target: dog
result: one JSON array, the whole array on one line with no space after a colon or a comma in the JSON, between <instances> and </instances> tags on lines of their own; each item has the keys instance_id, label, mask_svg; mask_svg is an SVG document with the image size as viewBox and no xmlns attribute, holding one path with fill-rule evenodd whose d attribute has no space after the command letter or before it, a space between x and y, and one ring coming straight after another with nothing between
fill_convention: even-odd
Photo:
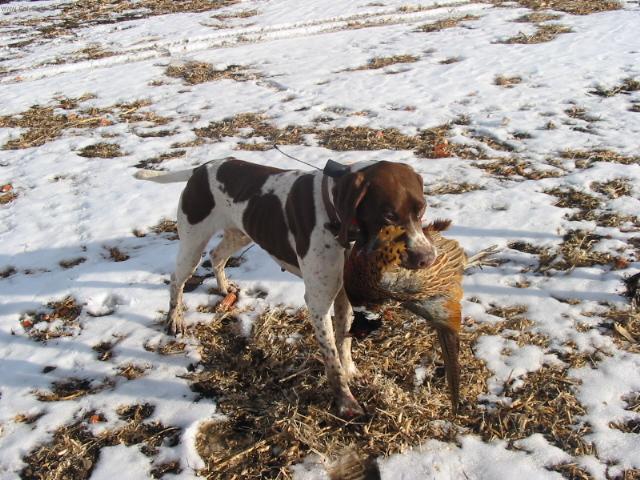
<instances>
[{"instance_id":1,"label":"dog","mask_svg":"<svg viewBox=\"0 0 640 480\"><path fill-rule=\"evenodd\" d=\"M230 157L209 162L194 169L168 173L142 169L135 174L136 178L162 183L187 182L180 198L177 216L177 226L180 244L170 288L170 307L167 319L167 330L173 334L184 333L182 296L184 284L194 271L211 237L218 232L223 232L222 241L209 253L219 289L225 295L229 288L224 269L227 260L235 252L253 241L262 248L284 269L302 278L305 286L305 300L316 338L324 360L327 378L341 416L349 418L365 413L349 389L348 381L358 373L352 359L350 330L353 312L343 287L343 266L350 243L355 240L371 248L375 245L377 233L386 225L404 226L407 248L402 259L403 267L413 269L425 268L432 264L437 254L434 244L421 228L421 220L426 208L422 177L406 164L384 161L344 167L340 173L330 176L321 171L282 170Z\"/></svg>"}]
</instances>

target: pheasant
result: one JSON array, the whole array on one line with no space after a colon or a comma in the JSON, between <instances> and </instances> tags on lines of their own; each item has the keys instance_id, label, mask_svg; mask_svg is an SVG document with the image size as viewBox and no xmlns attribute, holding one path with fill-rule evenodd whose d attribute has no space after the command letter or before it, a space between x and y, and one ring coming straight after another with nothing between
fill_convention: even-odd
<instances>
[{"instance_id":1,"label":"pheasant","mask_svg":"<svg viewBox=\"0 0 640 480\"><path fill-rule=\"evenodd\" d=\"M449 220L438 220L423 228L424 233L432 239L439 254L431 267L419 270L408 270L401 266L402 255L406 250L403 227L387 226L380 231L375 248L370 251L356 243L349 255L345 266L344 277L345 290L352 305L373 308L392 301L398 301L402 307L426 319L437 331L444 360L453 413L456 414L459 403L460 368L458 359L459 347L459 332L461 325L462 275L471 262L476 263L494 251L492 246L469 260L457 241L443 237L440 233L451 225Z\"/></svg>"}]
</instances>

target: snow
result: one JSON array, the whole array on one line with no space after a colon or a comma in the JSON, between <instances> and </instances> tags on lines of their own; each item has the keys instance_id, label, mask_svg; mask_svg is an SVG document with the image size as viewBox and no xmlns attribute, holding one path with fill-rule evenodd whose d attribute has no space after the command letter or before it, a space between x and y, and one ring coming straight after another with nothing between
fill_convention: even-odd
<instances>
[{"instance_id":1,"label":"snow","mask_svg":"<svg viewBox=\"0 0 640 480\"><path fill-rule=\"evenodd\" d=\"M0 270L12 266L18 272L0 281L0 478L14 478L29 451L50 439L53 431L92 410L105 412L108 426L117 425L117 406L150 401L156 408L151 419L183 429L178 447L162 447L158 458L181 460L182 472L174 478L192 478L203 464L194 447L199 424L219 416L214 401L198 400L182 377L199 358L197 341L187 338L185 354L164 357L143 347L168 341L161 324L178 242L148 232L161 218L174 218L181 185L157 185L133 179L134 164L169 150L172 143L193 140L193 129L242 112L263 112L279 126L311 124L318 116L330 116L327 128L361 124L374 128L394 127L407 135L467 116L470 125L453 124L449 141L483 147L470 133L489 136L513 146L515 153L489 149L492 159L517 155L541 169L559 169L563 176L538 180L499 179L459 158L425 159L406 151L336 152L320 147L312 136L308 146L285 146L287 152L321 168L328 158L347 163L369 160L405 161L421 173L427 185L468 182L484 187L464 194L430 195L426 219L452 218L451 234L471 253L496 243L506 264L472 272L465 279L464 314L482 324L498 321L485 311L492 305L526 305L533 332L549 337L549 348L518 343L501 335L482 336L472 349L491 371L484 400L506 404L505 383L516 389L526 384L528 374L546 366L563 366L558 354L571 346L579 352L603 354L595 365L570 370L590 433L598 455L575 459L537 433L512 445L460 434L457 444L431 440L409 452L378 460L384 478L562 478L546 467L575 461L596 478L619 475L624 469L640 469L640 436L611 427L638 418L623 399L640 390L640 355L621 349L602 328L578 329L578 323L598 327L605 302L621 306L621 278L640 270L639 251L628 243L639 231L597 226L593 221L570 221L545 190L566 185L591 194L591 182L627 178L633 194L603 201L603 209L640 217L640 164L597 163L589 169L575 169L572 160L558 158L562 150L607 148L632 157L640 152L640 113L629 112L630 102L640 102L640 91L606 98L589 93L598 85L612 87L625 78L640 78L637 2L625 2L625 9L586 16L563 15L558 22L574 30L547 43L509 46L498 41L536 27L512 21L529 10L454 0L444 5L428 0L412 2L423 9L399 9L407 2L248 0L215 12L173 14L80 29L75 37L60 37L18 48L4 46L24 34L0 23L0 113L13 116L36 104L52 104L55 97L95 94L81 106L105 107L147 98L152 112L172 118L162 129L177 131L166 137L139 137L144 125L122 123L93 129L65 130L60 137L39 147L0 151L0 184L11 183L19 197L0 209ZM271 307L304 305L302 281L283 271L257 247L247 250L242 266L228 270L229 279L248 291L265 291L266 298L241 297L242 331L248 335L253 317ZM514 240L555 248L567 232L580 227L605 236L595 249L626 257L629 266L618 270L598 265L538 275L536 256L505 248ZM40 344L31 340L19 322L22 314L71 294L84 306L76 334ZM187 148L187 154L162 165L177 170L229 155L282 168L306 168L272 150L264 152L236 151L233 140ZM209 62L219 68L240 63L262 76L246 83L226 80L190 86L163 74L167 66L191 60ZM151 463L135 447L121 446L103 448L92 480L120 473L128 478L148 477ZM33 395L68 377L115 381L114 387L67 402L41 402ZM208 319L194 307L218 300L205 292L216 282L210 277L196 291L185 294L189 324ZM78 157L79 149L99 141L116 141L126 155L111 159ZM348 71L376 56L416 54L418 61L377 70ZM423 23L471 14L480 18L429 35L415 30ZM103 59L57 64L93 43L116 54ZM323 465L312 458L295 468L297 478L326 478ZM117 366L128 363L150 367L142 377L129 381L115 375ZM113 362L99 362L93 345L116 338ZM223 29L213 15L257 8L257 16L229 20ZM20 10L0 15L0 21L46 14L12 1ZM523 81L511 89L494 85L496 75L519 75ZM12 421L18 413L45 413L32 426ZM107 247L117 247L131 256L125 263L109 261ZM567 117L565 109L581 106L596 122ZM22 130L0 127L0 144L18 136ZM87 261L63 270L58 262L79 257ZM360 29L345 28L355 21L385 23ZM424 368L417 365L416 384L422 383ZM149 233L141 238L131 235L134 228ZM524 279L531 284L527 289L513 286ZM517 139L517 132L528 132L533 138ZM439 63L455 56L461 60L450 64ZM558 128L544 129L550 119ZM59 7L63 2L39 2ZM57 367L45 375L44 366Z\"/></svg>"}]
</instances>

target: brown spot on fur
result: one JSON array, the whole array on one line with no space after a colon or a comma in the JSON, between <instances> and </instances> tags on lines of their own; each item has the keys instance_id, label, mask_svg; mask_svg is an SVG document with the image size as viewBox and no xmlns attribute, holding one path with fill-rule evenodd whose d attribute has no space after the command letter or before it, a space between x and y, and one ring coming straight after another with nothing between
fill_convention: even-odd
<instances>
[{"instance_id":1,"label":"brown spot on fur","mask_svg":"<svg viewBox=\"0 0 640 480\"><path fill-rule=\"evenodd\" d=\"M314 176L310 174L306 174L301 176L294 182L287 198L285 209L287 219L289 227L295 238L296 246L296 252L300 258L304 258L309 249L311 232L314 228L316 223L315 212L315 207L313 197L313 186Z\"/></svg>"},{"instance_id":2,"label":"brown spot on fur","mask_svg":"<svg viewBox=\"0 0 640 480\"><path fill-rule=\"evenodd\" d=\"M186 186L182 195L181 203L181 207L186 216L189 223L194 224L198 223L205 219L211 212L215 205L214 197L210 189L207 167L206 164L195 169Z\"/></svg>"},{"instance_id":3,"label":"brown spot on fur","mask_svg":"<svg viewBox=\"0 0 640 480\"><path fill-rule=\"evenodd\" d=\"M244 229L251 239L274 257L293 266L298 266L296 254L290 244L288 237L288 231L282 206L279 198L273 194L251 196L243 215L243 223Z\"/></svg>"},{"instance_id":4,"label":"brown spot on fur","mask_svg":"<svg viewBox=\"0 0 640 480\"><path fill-rule=\"evenodd\" d=\"M222 185L222 191L229 195L235 203L243 202L260 193L262 187L270 175L279 174L288 171L272 167L252 163L240 160L231 157L219 167L216 178Z\"/></svg>"}]
</instances>

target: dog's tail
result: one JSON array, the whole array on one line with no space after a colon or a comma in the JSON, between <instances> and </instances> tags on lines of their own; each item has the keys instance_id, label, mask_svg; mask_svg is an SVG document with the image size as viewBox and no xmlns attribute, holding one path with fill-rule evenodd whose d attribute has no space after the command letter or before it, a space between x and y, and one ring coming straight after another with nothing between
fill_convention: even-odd
<instances>
[{"instance_id":1,"label":"dog's tail","mask_svg":"<svg viewBox=\"0 0 640 480\"><path fill-rule=\"evenodd\" d=\"M138 179L152 181L158 183L174 183L187 181L193 175L193 169L171 172L167 172L145 169L140 169L133 176Z\"/></svg>"}]
</instances>

